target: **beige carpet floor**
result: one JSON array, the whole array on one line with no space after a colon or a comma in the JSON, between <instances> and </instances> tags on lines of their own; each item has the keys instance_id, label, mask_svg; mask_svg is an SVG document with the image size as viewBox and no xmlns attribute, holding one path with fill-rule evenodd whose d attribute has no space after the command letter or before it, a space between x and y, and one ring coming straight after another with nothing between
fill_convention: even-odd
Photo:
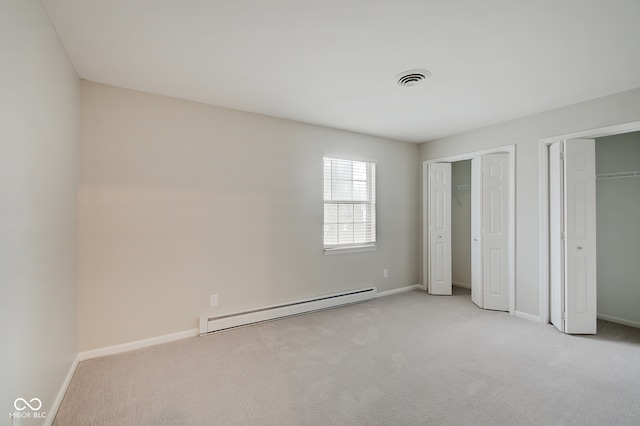
<instances>
[{"instance_id":1,"label":"beige carpet floor","mask_svg":"<svg viewBox=\"0 0 640 426\"><path fill-rule=\"evenodd\" d=\"M503 313L479 310L471 302L468 292L463 290L450 297L430 296L420 291L403 293L360 304L314 313L81 362L54 421L54 426L93 425L640 425L640 330L600 321L598 336L574 336L562 334L552 326L533 323Z\"/></svg>"}]
</instances>

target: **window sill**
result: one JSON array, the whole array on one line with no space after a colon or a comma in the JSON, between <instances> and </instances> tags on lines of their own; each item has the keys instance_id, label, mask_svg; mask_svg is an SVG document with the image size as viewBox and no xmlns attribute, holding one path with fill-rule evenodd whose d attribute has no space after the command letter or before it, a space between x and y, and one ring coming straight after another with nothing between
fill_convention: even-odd
<instances>
[{"instance_id":1,"label":"window sill","mask_svg":"<svg viewBox=\"0 0 640 426\"><path fill-rule=\"evenodd\" d=\"M376 251L376 245L364 245L362 246L353 246L345 247L325 248L324 251L324 255L330 255L350 253L358 252L371 251Z\"/></svg>"}]
</instances>

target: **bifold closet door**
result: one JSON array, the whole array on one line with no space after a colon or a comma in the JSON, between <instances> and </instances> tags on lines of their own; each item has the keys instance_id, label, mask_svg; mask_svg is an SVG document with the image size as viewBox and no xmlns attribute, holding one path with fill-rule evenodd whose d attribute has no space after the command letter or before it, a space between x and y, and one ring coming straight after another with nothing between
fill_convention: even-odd
<instances>
[{"instance_id":1,"label":"bifold closet door","mask_svg":"<svg viewBox=\"0 0 640 426\"><path fill-rule=\"evenodd\" d=\"M428 197L427 216L428 231L427 256L428 262L426 274L429 294L438 295L452 295L451 224L451 163L429 163L427 173Z\"/></svg>"},{"instance_id":2,"label":"bifold closet door","mask_svg":"<svg viewBox=\"0 0 640 426\"><path fill-rule=\"evenodd\" d=\"M564 284L565 280L564 273L564 240L563 236L564 220L564 175L562 155L562 142L557 142L549 146L549 237L550 245L549 249L550 293L550 322L559 330L564 332Z\"/></svg>"},{"instance_id":3,"label":"bifold closet door","mask_svg":"<svg viewBox=\"0 0 640 426\"><path fill-rule=\"evenodd\" d=\"M472 159L472 301L483 309L505 311L509 310L509 161L508 154L489 154Z\"/></svg>"},{"instance_id":4,"label":"bifold closet door","mask_svg":"<svg viewBox=\"0 0 640 426\"><path fill-rule=\"evenodd\" d=\"M595 154L595 141L591 139L576 139L555 143L550 148L549 174L550 260L550 321L560 330L570 334L595 334L597 325L596 255Z\"/></svg>"},{"instance_id":5,"label":"bifold closet door","mask_svg":"<svg viewBox=\"0 0 640 426\"><path fill-rule=\"evenodd\" d=\"M565 183L565 231L566 235L565 252L565 272L566 276L565 289L565 332L573 334L595 334L597 325L596 297L596 209L595 196L596 192L595 181L595 141L591 139L576 139L565 141L565 163L564 167Z\"/></svg>"},{"instance_id":6,"label":"bifold closet door","mask_svg":"<svg viewBox=\"0 0 640 426\"><path fill-rule=\"evenodd\" d=\"M471 246L471 292L472 302L476 304L479 308L484 308L483 279L482 275L483 271L482 263L483 259L482 252L482 156L472 158L471 175L472 179L471 190L471 235L472 239Z\"/></svg>"}]
</instances>

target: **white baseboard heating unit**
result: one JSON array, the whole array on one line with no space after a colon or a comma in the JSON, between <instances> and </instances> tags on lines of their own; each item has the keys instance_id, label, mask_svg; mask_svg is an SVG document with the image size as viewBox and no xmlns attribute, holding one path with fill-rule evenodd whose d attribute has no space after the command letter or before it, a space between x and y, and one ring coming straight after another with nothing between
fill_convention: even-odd
<instances>
[{"instance_id":1,"label":"white baseboard heating unit","mask_svg":"<svg viewBox=\"0 0 640 426\"><path fill-rule=\"evenodd\" d=\"M255 323L273 320L290 316L322 310L365 301L377 298L377 291L376 287L362 289L327 295L280 304L216 317L201 317L199 331L200 335Z\"/></svg>"}]
</instances>

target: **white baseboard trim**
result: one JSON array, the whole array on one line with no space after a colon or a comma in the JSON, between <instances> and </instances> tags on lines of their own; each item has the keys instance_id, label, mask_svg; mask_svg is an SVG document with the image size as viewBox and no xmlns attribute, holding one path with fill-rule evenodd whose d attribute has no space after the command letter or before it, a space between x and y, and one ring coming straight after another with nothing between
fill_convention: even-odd
<instances>
[{"instance_id":1,"label":"white baseboard trim","mask_svg":"<svg viewBox=\"0 0 640 426\"><path fill-rule=\"evenodd\" d=\"M414 285L413 285L390 290L377 293L377 297L382 297L400 293L422 288L422 286L418 284Z\"/></svg>"},{"instance_id":2,"label":"white baseboard trim","mask_svg":"<svg viewBox=\"0 0 640 426\"><path fill-rule=\"evenodd\" d=\"M156 345L198 336L198 329L191 329L183 331L151 338L131 342L92 350L81 352L78 355L79 361L126 352Z\"/></svg>"},{"instance_id":3,"label":"white baseboard trim","mask_svg":"<svg viewBox=\"0 0 640 426\"><path fill-rule=\"evenodd\" d=\"M199 334L204 335L208 333L215 332L288 317L339 307L374 299L377 297L377 287L369 287L304 299L243 311L216 317L200 316Z\"/></svg>"},{"instance_id":4,"label":"white baseboard trim","mask_svg":"<svg viewBox=\"0 0 640 426\"><path fill-rule=\"evenodd\" d=\"M471 289L471 285L469 284L464 283L460 282L453 281L452 284L452 285L468 289Z\"/></svg>"},{"instance_id":5,"label":"white baseboard trim","mask_svg":"<svg viewBox=\"0 0 640 426\"><path fill-rule=\"evenodd\" d=\"M597 318L600 319L611 322L620 324L637 328L640 328L640 322L638 322L621 318L602 314L597 314Z\"/></svg>"},{"instance_id":6,"label":"white baseboard trim","mask_svg":"<svg viewBox=\"0 0 640 426\"><path fill-rule=\"evenodd\" d=\"M46 426L52 425L54 419L60 406L72 379L80 360L78 355L76 355L62 384L52 404L47 412L47 416L43 424Z\"/></svg>"},{"instance_id":7,"label":"white baseboard trim","mask_svg":"<svg viewBox=\"0 0 640 426\"><path fill-rule=\"evenodd\" d=\"M515 314L515 317L535 322L540 323L542 322L541 317L539 316L534 315L526 313L519 311L515 311L514 316Z\"/></svg>"}]
</instances>

